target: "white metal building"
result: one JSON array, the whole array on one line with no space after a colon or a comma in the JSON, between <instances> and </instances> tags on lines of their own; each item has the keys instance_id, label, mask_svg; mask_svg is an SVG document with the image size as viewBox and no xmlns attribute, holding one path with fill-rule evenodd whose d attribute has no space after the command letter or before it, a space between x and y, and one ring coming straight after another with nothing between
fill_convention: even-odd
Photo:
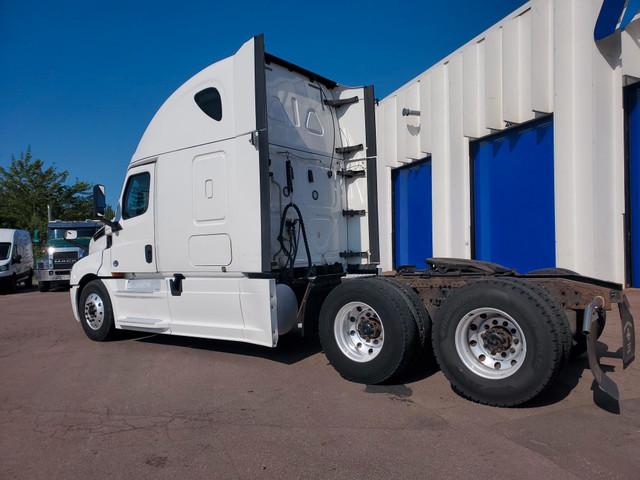
<instances>
[{"instance_id":1,"label":"white metal building","mask_svg":"<svg viewBox=\"0 0 640 480\"><path fill-rule=\"evenodd\" d=\"M634 221L633 212L640 214L640 118L640 92L635 84L640 78L640 3L633 0L532 0L380 102L377 112L378 180L381 262L385 271L401 264L418 264L429 256L474 258L506 264L524 272L533 268L564 267L586 275L640 286L640 215Z\"/></svg>"}]
</instances>

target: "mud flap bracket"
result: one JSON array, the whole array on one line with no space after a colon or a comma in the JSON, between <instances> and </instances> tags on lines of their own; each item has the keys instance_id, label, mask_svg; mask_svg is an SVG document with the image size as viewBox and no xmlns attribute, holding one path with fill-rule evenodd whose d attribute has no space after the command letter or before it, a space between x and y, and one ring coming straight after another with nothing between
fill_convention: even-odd
<instances>
[{"instance_id":1,"label":"mud flap bracket","mask_svg":"<svg viewBox=\"0 0 640 480\"><path fill-rule=\"evenodd\" d=\"M583 333L587 338L587 349L589 365L593 375L601 390L617 401L619 400L619 391L616 383L605 374L599 364L596 356L597 332L597 310L604 307L604 299L598 295L586 308L584 313L583 328Z\"/></svg>"}]
</instances>

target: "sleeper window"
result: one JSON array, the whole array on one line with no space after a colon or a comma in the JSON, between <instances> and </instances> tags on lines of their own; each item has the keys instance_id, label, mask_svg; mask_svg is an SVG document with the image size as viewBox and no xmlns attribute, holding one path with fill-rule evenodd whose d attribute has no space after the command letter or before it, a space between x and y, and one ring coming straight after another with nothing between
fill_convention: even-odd
<instances>
[{"instance_id":1,"label":"sleeper window","mask_svg":"<svg viewBox=\"0 0 640 480\"><path fill-rule=\"evenodd\" d=\"M135 217L143 214L147 211L149 199L150 175L147 171L130 177L127 183L123 200L123 211L122 215L124 219Z\"/></svg>"},{"instance_id":2,"label":"sleeper window","mask_svg":"<svg viewBox=\"0 0 640 480\"><path fill-rule=\"evenodd\" d=\"M216 88L211 87L203 90L195 94L194 99L197 104L202 111L211 118L219 122L222 118L222 103L220 93Z\"/></svg>"}]
</instances>

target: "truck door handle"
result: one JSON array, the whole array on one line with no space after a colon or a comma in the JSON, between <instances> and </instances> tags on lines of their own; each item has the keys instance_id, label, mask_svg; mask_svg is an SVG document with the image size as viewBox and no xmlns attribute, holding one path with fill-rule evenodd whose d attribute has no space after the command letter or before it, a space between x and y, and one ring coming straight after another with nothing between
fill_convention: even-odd
<instances>
[{"instance_id":1,"label":"truck door handle","mask_svg":"<svg viewBox=\"0 0 640 480\"><path fill-rule=\"evenodd\" d=\"M145 258L147 263L152 263L153 257L152 249L152 245L148 244L149 245L145 245Z\"/></svg>"}]
</instances>

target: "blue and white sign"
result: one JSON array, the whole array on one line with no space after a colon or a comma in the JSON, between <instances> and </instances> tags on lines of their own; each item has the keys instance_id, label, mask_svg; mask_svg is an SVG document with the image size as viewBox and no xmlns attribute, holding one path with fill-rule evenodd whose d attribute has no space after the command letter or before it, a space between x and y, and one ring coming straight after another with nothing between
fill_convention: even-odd
<instances>
[{"instance_id":1,"label":"blue and white sign","mask_svg":"<svg viewBox=\"0 0 640 480\"><path fill-rule=\"evenodd\" d=\"M604 0L594 30L594 36L595 40L601 40L611 35L617 30L621 30L625 28L640 10L640 0Z\"/></svg>"}]
</instances>

